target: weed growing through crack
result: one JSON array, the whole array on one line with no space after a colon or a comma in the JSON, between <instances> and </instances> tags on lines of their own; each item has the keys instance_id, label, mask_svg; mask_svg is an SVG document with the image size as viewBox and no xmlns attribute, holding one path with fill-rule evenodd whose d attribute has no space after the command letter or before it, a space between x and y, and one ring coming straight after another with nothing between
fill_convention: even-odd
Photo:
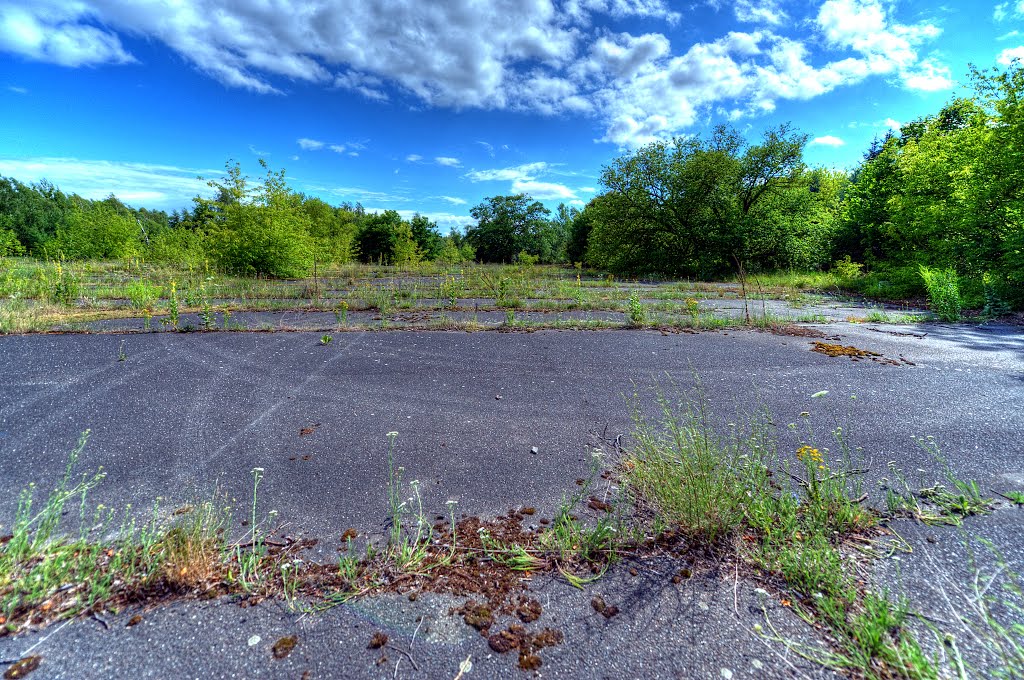
<instances>
[{"instance_id":1,"label":"weed growing through crack","mask_svg":"<svg viewBox=\"0 0 1024 680\"><path fill-rule=\"evenodd\" d=\"M180 315L179 302L177 292L176 281L172 280L170 283L170 289L168 301L168 315L167 319L169 324L173 329L177 330L179 325Z\"/></svg>"},{"instance_id":2,"label":"weed growing through crack","mask_svg":"<svg viewBox=\"0 0 1024 680\"><path fill-rule=\"evenodd\" d=\"M121 340L118 351L118 362L126 362L128 358L125 348L126 342L125 340Z\"/></svg>"},{"instance_id":3,"label":"weed growing through crack","mask_svg":"<svg viewBox=\"0 0 1024 680\"><path fill-rule=\"evenodd\" d=\"M646 323L647 319L646 310L640 298L638 291L634 290L630 295L628 302L628 320L629 326L636 328L643 327Z\"/></svg>"},{"instance_id":4,"label":"weed growing through crack","mask_svg":"<svg viewBox=\"0 0 1024 680\"><path fill-rule=\"evenodd\" d=\"M905 472L893 461L888 462L889 475L878 483L885 494L887 508L891 514L910 516L926 524L959 526L966 517L973 515L988 514L992 508L992 499L983 496L975 480L963 480L955 474L932 437L915 437L914 442L942 467L945 483L936 481L926 482L923 476L926 471L918 470L921 478L915 488L908 480Z\"/></svg>"},{"instance_id":5,"label":"weed growing through crack","mask_svg":"<svg viewBox=\"0 0 1024 680\"><path fill-rule=\"evenodd\" d=\"M791 454L780 452L769 413L755 412L742 423L730 423L723 435L716 426L705 396L699 392L677 405L659 397L660 413L656 419L645 418L634 405L634 438L637 443L622 463L623 482L647 512L670 528L720 551L726 550L756 569L790 595L795 611L812 625L824 627L833 643L831 652L807 651L816 661L837 669L853 669L870 677L936 677L936 667L903 625L909 615L905 603L859 588L842 546L845 537L870 531L879 522L878 514L860 505L864 499L850 463L850 452L842 429L833 430L833 451L808 439Z\"/></svg>"},{"instance_id":6,"label":"weed growing through crack","mask_svg":"<svg viewBox=\"0 0 1024 680\"><path fill-rule=\"evenodd\" d=\"M340 300L336 307L334 309L334 314L338 327L344 326L347 322L347 315L349 306L347 300Z\"/></svg>"}]
</instances>

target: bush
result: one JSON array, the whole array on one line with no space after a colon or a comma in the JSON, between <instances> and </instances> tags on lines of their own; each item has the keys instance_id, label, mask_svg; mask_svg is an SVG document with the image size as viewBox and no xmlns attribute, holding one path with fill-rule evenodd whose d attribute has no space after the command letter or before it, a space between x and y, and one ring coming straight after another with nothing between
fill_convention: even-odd
<instances>
[{"instance_id":1,"label":"bush","mask_svg":"<svg viewBox=\"0 0 1024 680\"><path fill-rule=\"evenodd\" d=\"M959 279L955 270L951 268L945 270L933 269L920 265L919 271L927 289L929 302L931 308L941 320L949 322L960 321L962 305L959 287Z\"/></svg>"},{"instance_id":2,"label":"bush","mask_svg":"<svg viewBox=\"0 0 1024 680\"><path fill-rule=\"evenodd\" d=\"M308 234L301 224L297 213L268 206L249 204L235 204L227 207L224 222L214 235L215 251L221 263L227 270L246 275L259 275L275 278L299 278L307 276L313 263Z\"/></svg>"},{"instance_id":3,"label":"bush","mask_svg":"<svg viewBox=\"0 0 1024 680\"><path fill-rule=\"evenodd\" d=\"M0 228L0 257L12 255L16 256L24 253L24 248L18 239L14 231L10 229Z\"/></svg>"},{"instance_id":4,"label":"bush","mask_svg":"<svg viewBox=\"0 0 1024 680\"><path fill-rule=\"evenodd\" d=\"M118 211L105 203L95 203L86 208L76 207L67 214L65 224L58 227L55 238L44 246L48 254L54 256L62 256L68 259L123 259L136 257L141 254L140 227L135 219Z\"/></svg>"},{"instance_id":5,"label":"bush","mask_svg":"<svg viewBox=\"0 0 1024 680\"><path fill-rule=\"evenodd\" d=\"M850 255L846 255L843 259L835 261L833 268L834 273L842 279L853 279L861 277L864 264L852 261Z\"/></svg>"}]
</instances>

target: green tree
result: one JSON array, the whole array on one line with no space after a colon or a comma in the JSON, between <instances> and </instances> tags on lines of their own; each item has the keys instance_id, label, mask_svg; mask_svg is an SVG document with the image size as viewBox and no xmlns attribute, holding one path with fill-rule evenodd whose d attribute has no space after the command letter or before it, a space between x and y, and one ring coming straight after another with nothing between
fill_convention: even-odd
<instances>
[{"instance_id":1,"label":"green tree","mask_svg":"<svg viewBox=\"0 0 1024 680\"><path fill-rule=\"evenodd\" d=\"M301 209L302 197L288 188L284 170L273 172L262 159L260 163L266 174L261 184L251 188L248 178L242 175L239 165L228 162L226 178L208 183L217 193L217 198L212 201L196 197L197 212L202 210L206 227L213 243L213 250L222 265L228 270L249 275L260 275L277 278L295 278L309 275L313 257L309 218Z\"/></svg>"},{"instance_id":2,"label":"green tree","mask_svg":"<svg viewBox=\"0 0 1024 680\"><path fill-rule=\"evenodd\" d=\"M551 212L539 202L524 194L489 197L469 211L478 224L467 229L466 239L475 250L477 258L484 262L513 262L521 251L549 262L555 238L547 217Z\"/></svg>"},{"instance_id":3,"label":"green tree","mask_svg":"<svg viewBox=\"0 0 1024 680\"><path fill-rule=\"evenodd\" d=\"M412 236L423 258L429 260L436 260L440 254L442 245L442 238L438 230L437 225L426 217L417 213L410 221L410 225Z\"/></svg>"},{"instance_id":4,"label":"green tree","mask_svg":"<svg viewBox=\"0 0 1024 680\"><path fill-rule=\"evenodd\" d=\"M786 124L766 131L760 144L748 145L734 129L720 124L707 139L696 137L655 142L617 159L603 169L601 181L607 190L595 210L588 252L594 264L624 273L656 273L709 277L730 269L730 259L742 256L748 243L757 239L763 217L757 212L762 202L797 182L804 171L802 152L808 138Z\"/></svg>"},{"instance_id":5,"label":"green tree","mask_svg":"<svg viewBox=\"0 0 1024 680\"><path fill-rule=\"evenodd\" d=\"M45 245L46 255L77 259L131 258L141 255L140 228L134 217L119 210L106 202L84 202L78 206L74 206L65 216L65 222L57 230L55 237Z\"/></svg>"}]
</instances>

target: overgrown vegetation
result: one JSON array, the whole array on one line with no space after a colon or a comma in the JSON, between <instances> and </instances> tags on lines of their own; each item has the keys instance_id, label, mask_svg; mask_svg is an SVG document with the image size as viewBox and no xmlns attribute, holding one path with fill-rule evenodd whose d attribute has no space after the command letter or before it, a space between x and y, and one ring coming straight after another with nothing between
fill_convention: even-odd
<instances>
[{"instance_id":1,"label":"overgrown vegetation","mask_svg":"<svg viewBox=\"0 0 1024 680\"><path fill-rule=\"evenodd\" d=\"M407 220L393 210L369 214L357 203L334 206L290 189L283 170L274 171L261 161L266 176L256 183L242 174L239 164L228 162L224 177L211 180L212 198L196 197L191 209L170 213L129 208L112 196L100 202L67 195L45 181L33 186L0 177L0 258L25 254L52 260L137 259L257 277L304 278L322 267L356 262L408 266L427 261L449 266L472 261L513 264L578 263L619 276L721 278L740 272L829 272L842 288L886 300L928 296L940 318L955 319L958 307L982 309L988 318L1024 304L1024 228L1021 209L1023 178L1017 150L1022 146L1024 67L1016 63L1001 71L972 71L974 95L952 101L934 115L910 122L874 142L852 174L805 166L802 155L808 137L785 124L768 130L752 144L731 127L719 126L710 134L655 142L614 160L601 172L602 191L582 210L562 204L553 212L525 194L487 197L469 211L477 223L441 236L436 225L420 214Z\"/></svg>"},{"instance_id":2,"label":"overgrown vegetation","mask_svg":"<svg viewBox=\"0 0 1024 680\"><path fill-rule=\"evenodd\" d=\"M495 619L501 612L531 623L541 615L542 605L529 597L522 575L545 571L583 589L623 557L656 554L685 557L687 574L705 557L732 564L822 633L829 647L799 645L781 636L767 615L754 631L806 658L852 676L871 678L944 678L945 661L925 651L908 625L915 619L909 604L864 580L864 568L877 551L863 549L881 540L880 528L893 516L909 515L926 522L956 523L992 507L973 482L958 480L929 438L918 441L941 465L946 483L912 487L894 464L888 487L888 511L867 507L847 435L838 427L821 443L806 413L789 426L798 445L790 451L768 412L756 411L724 423L700 390L676 403L660 396L658 411L649 415L634 399L632 442L612 462L595 449L590 473L537 530L521 526L536 510L525 506L494 520L455 516L455 501L449 501L447 518L430 521L416 480L406 483L396 448L398 432L389 433L383 467L389 522L385 538L368 541L362 556L355 549L356 530L346 530L347 548L333 565L293 558L310 543L276 539L273 510L265 515L258 501L263 469L252 470L252 496L240 534L231 530L232 511L217 498L169 510L156 505L146 521L89 503L88 496L104 475L75 472L88 432L71 454L63 477L38 508L35 486L23 491L13 523L0 544L0 635L63 618L174 598L231 594L254 601L274 595L308 610L329 607L363 595L387 591L411 593L436 590L473 598L457 613L486 636L495 652L518 649L523 669L540 667L539 650L562 641L558 631L497 630ZM1005 597L979 593L968 622L992 665L984 671L1011 678L1021 670L1024 629L1005 620L1006 611L1019 612L1019 581L1000 558L997 564L1011 586ZM619 611L596 596L593 608L610 619Z\"/></svg>"}]
</instances>

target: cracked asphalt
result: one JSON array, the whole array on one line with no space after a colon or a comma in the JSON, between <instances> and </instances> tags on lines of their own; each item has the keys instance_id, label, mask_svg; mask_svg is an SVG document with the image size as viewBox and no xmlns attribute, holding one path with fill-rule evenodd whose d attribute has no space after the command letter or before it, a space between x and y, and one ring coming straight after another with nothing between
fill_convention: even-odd
<instances>
[{"instance_id":1,"label":"cracked asphalt","mask_svg":"<svg viewBox=\"0 0 1024 680\"><path fill-rule=\"evenodd\" d=\"M721 418L762 404L771 410L789 447L787 424L806 411L822 435L840 424L857 447L866 489L873 490L892 460L910 472L936 473L938 465L910 437L932 435L957 476L976 479L984 491L1024 490L1024 335L1017 327L926 324L911 326L836 323L817 327L833 341L879 353L901 364L826 356L809 350L813 338L748 331L673 334L656 331L420 332L338 332L326 347L315 333L248 333L54 334L0 337L0 525L10 522L22 487L57 479L80 432L92 430L79 467L108 473L93 499L114 508L149 509L157 497L166 510L222 489L247 513L253 467L266 470L259 497L261 511L274 509L290 534L319 538L323 554L332 555L346 528L381 536L386 518L386 432L397 431L395 456L407 480L419 479L429 513L443 513L446 500L457 500L460 513L495 516L523 504L549 516L587 469L591 448L630 431L629 395L650 407L659 391L671 396L688 390L696 379ZM447 614L450 602L434 595L412 602L380 598L306 617L272 602L247 610L225 602L181 603L144 613L143 624L125 628L126 613L109 621L81 620L15 638L0 638L0 659L17 658L32 646L44 661L32 677L302 677L455 677L460 661L470 656L475 667L467 677L524 677L512 658L496 657L477 634ZM561 626L567 640L544 652L544 677L817 677L825 674L751 632L764 607L790 638L820 644L798 618L755 591L756 584L712 569L678 587L666 587L665 564L638 567L638 577L620 568L582 594L557 581L536 583L547 605L540 624ZM963 584L965 535L991 536L1008 566L1024 572L1024 549L1015 528L1024 517L1022 509L1004 507L957 530L907 527L906 535L916 551L878 566L879 584L906 593L914 605L940 619L950 619L948 591L934 589L939 574ZM590 591L625 604L621 615L607 622L590 609ZM268 646L287 631L298 635L299 645L287 659L273 659ZM384 629L404 652L366 650L369 635Z\"/></svg>"}]
</instances>

